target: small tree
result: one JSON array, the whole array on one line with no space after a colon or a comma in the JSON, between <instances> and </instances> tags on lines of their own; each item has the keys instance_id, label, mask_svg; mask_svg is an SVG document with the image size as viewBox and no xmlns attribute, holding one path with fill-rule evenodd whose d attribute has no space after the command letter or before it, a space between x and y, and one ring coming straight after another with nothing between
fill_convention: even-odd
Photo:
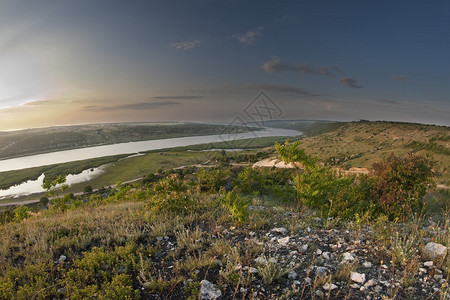
<instances>
[{"instance_id":1,"label":"small tree","mask_svg":"<svg viewBox=\"0 0 450 300\"><path fill-rule=\"evenodd\" d=\"M392 154L381 162L373 164L373 170L372 175L374 182L371 190L371 194L384 212L387 215L392 219L397 218L404 218L408 213L420 211L424 205L423 198L426 192L428 186L434 184L433 178L435 174L433 170L433 162L428 158L416 156L412 153L402 159Z\"/></svg>"},{"instance_id":2,"label":"small tree","mask_svg":"<svg viewBox=\"0 0 450 300\"><path fill-rule=\"evenodd\" d=\"M64 192L69 187L66 183L65 185L66 180L66 176L64 175L59 175L56 179L52 180L45 180L43 184L42 183L42 188L46 189L49 196L51 197L55 197L59 194L58 188L60 192Z\"/></svg>"},{"instance_id":3,"label":"small tree","mask_svg":"<svg viewBox=\"0 0 450 300\"><path fill-rule=\"evenodd\" d=\"M20 222L25 219L29 217L30 216L29 212L30 210L31 209L26 206L18 206L14 211L15 216L14 217L14 221L19 222Z\"/></svg>"},{"instance_id":4,"label":"small tree","mask_svg":"<svg viewBox=\"0 0 450 300\"><path fill-rule=\"evenodd\" d=\"M92 193L93 189L92 186L88 185L84 187L83 192L86 193Z\"/></svg>"},{"instance_id":5,"label":"small tree","mask_svg":"<svg viewBox=\"0 0 450 300\"><path fill-rule=\"evenodd\" d=\"M47 207L47 206L49 202L49 201L48 197L43 196L43 197L40 198L39 202L40 206L44 208Z\"/></svg>"},{"instance_id":6,"label":"small tree","mask_svg":"<svg viewBox=\"0 0 450 300\"><path fill-rule=\"evenodd\" d=\"M292 144L288 141L283 144L275 143L275 147L281 160L286 164L292 164L295 169L296 175L294 181L296 185L298 209L299 213L303 210L303 203L301 197L302 182L300 174L301 167L303 167L305 172L310 172L315 166L316 159L309 155L305 153L304 149L300 148L300 141L297 141Z\"/></svg>"}]
</instances>

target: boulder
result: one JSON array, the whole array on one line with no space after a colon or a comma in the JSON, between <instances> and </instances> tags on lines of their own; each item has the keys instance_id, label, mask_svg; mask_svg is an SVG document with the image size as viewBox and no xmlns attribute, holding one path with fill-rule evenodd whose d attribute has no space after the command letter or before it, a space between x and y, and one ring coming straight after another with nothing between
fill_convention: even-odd
<instances>
[{"instance_id":1,"label":"boulder","mask_svg":"<svg viewBox=\"0 0 450 300\"><path fill-rule=\"evenodd\" d=\"M210 282L206 280L202 280L201 283L200 295L200 299L204 300L208 300L217 299L221 297L222 296L222 292L216 286Z\"/></svg>"},{"instance_id":2,"label":"boulder","mask_svg":"<svg viewBox=\"0 0 450 300\"><path fill-rule=\"evenodd\" d=\"M432 260L441 259L445 257L447 253L447 247L444 246L440 244L432 242L428 242L430 243L427 243L424 249L424 252L425 256Z\"/></svg>"}]
</instances>

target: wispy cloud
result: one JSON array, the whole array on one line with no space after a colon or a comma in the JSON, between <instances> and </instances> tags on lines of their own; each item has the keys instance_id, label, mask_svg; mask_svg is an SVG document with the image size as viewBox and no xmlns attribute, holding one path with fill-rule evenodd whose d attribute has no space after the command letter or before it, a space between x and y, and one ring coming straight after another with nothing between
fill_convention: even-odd
<instances>
[{"instance_id":1,"label":"wispy cloud","mask_svg":"<svg viewBox=\"0 0 450 300\"><path fill-rule=\"evenodd\" d=\"M173 101L158 101L148 102L144 101L142 102L137 102L118 105L112 106L99 106L93 105L89 106L85 106L84 109L89 110L101 111L124 110L148 110L155 109L163 107L172 106L180 104L179 102Z\"/></svg>"},{"instance_id":2,"label":"wispy cloud","mask_svg":"<svg viewBox=\"0 0 450 300\"><path fill-rule=\"evenodd\" d=\"M305 88L299 88L291 86L281 85L256 84L250 84L246 86L245 87L245 88L250 89L262 90L274 92L279 92L293 95L302 96L317 96L319 95L312 94L311 91Z\"/></svg>"},{"instance_id":3,"label":"wispy cloud","mask_svg":"<svg viewBox=\"0 0 450 300\"><path fill-rule=\"evenodd\" d=\"M186 100L195 99L199 99L203 98L203 96L197 95L179 95L175 96L158 96L152 97L152 99L163 100L169 100L167 99L176 100Z\"/></svg>"},{"instance_id":4,"label":"wispy cloud","mask_svg":"<svg viewBox=\"0 0 450 300\"><path fill-rule=\"evenodd\" d=\"M356 89L361 88L363 87L357 83L357 80L350 78L344 77L339 80L339 82L341 85Z\"/></svg>"},{"instance_id":5,"label":"wispy cloud","mask_svg":"<svg viewBox=\"0 0 450 300\"><path fill-rule=\"evenodd\" d=\"M323 66L314 66L305 63L301 64L290 64L282 62L279 57L274 57L269 61L265 62L262 67L267 73L273 73L283 71L288 71L297 72L305 74L312 74L321 75L327 77L336 77L336 74L332 73L342 73L338 67L332 66L327 67Z\"/></svg>"},{"instance_id":6,"label":"wispy cloud","mask_svg":"<svg viewBox=\"0 0 450 300\"><path fill-rule=\"evenodd\" d=\"M405 82L409 80L409 78L407 76L399 74L392 74L391 76L391 80L402 82Z\"/></svg>"},{"instance_id":7,"label":"wispy cloud","mask_svg":"<svg viewBox=\"0 0 450 300\"><path fill-rule=\"evenodd\" d=\"M197 47L201 44L200 40L196 39L190 39L192 40L188 40L176 43L171 44L170 46L178 50L186 50L191 49Z\"/></svg>"},{"instance_id":8,"label":"wispy cloud","mask_svg":"<svg viewBox=\"0 0 450 300\"><path fill-rule=\"evenodd\" d=\"M237 34L232 36L240 42L245 45L250 45L254 44L257 40L258 38L262 36L262 31L263 27L261 26L256 29L248 31L242 34Z\"/></svg>"}]
</instances>

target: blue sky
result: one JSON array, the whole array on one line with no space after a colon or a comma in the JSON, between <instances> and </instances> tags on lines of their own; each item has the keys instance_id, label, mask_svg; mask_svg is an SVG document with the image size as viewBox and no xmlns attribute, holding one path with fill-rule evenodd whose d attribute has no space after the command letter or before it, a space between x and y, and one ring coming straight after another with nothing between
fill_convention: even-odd
<instances>
[{"instance_id":1,"label":"blue sky","mask_svg":"<svg viewBox=\"0 0 450 300\"><path fill-rule=\"evenodd\" d=\"M282 119L375 120L393 120L450 125L450 38L450 1L257 1L208 0L200 1L144 1L86 0L68 1L46 0L0 0L0 129L9 129L85 123L131 121L214 121L227 122L242 114L243 108L263 89L283 111Z\"/></svg>"}]
</instances>

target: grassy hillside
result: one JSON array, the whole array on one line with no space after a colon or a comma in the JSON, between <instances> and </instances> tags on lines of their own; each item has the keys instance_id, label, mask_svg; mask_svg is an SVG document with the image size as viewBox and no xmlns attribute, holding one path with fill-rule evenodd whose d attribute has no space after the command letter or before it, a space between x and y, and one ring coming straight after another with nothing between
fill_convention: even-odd
<instances>
[{"instance_id":1,"label":"grassy hillside","mask_svg":"<svg viewBox=\"0 0 450 300\"><path fill-rule=\"evenodd\" d=\"M450 184L450 128L448 127L418 124L387 122L353 122L342 124L337 128L322 134L303 138L302 146L308 153L317 156L323 161L333 165L341 166L346 168L351 167L369 167L374 163L387 156L392 152L401 156L411 152L421 155L429 155L437 162L436 169L441 175L439 177L439 183Z\"/></svg>"}]
</instances>

